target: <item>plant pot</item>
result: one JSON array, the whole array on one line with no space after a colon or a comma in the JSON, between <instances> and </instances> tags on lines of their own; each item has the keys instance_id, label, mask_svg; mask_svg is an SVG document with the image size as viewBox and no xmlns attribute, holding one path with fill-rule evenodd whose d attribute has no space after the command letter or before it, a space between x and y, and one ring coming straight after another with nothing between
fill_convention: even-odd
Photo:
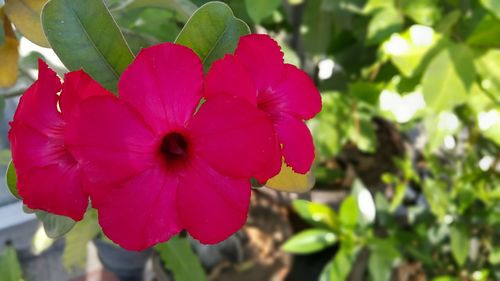
<instances>
[{"instance_id":1,"label":"plant pot","mask_svg":"<svg viewBox=\"0 0 500 281\"><path fill-rule=\"evenodd\" d=\"M96 246L99 259L105 269L115 274L120 281L139 281L143 280L143 275L146 262L151 255L153 250L149 249L138 252L125 250L110 243L99 239L94 239L94 245Z\"/></svg>"}]
</instances>

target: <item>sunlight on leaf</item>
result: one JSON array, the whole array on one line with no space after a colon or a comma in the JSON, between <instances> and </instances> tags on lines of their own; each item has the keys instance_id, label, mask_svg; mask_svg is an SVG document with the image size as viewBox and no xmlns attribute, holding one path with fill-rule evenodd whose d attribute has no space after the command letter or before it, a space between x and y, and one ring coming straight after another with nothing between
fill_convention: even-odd
<instances>
[{"instance_id":1,"label":"sunlight on leaf","mask_svg":"<svg viewBox=\"0 0 500 281\"><path fill-rule=\"evenodd\" d=\"M42 29L41 21L40 17L42 9L48 0L5 0L5 13L20 32L27 38L34 43L43 47L50 47Z\"/></svg>"},{"instance_id":2,"label":"sunlight on leaf","mask_svg":"<svg viewBox=\"0 0 500 281\"><path fill-rule=\"evenodd\" d=\"M315 182L315 178L311 171L305 174L301 174L294 172L292 168L283 161L281 170L279 174L272 178L267 181L266 186L275 190L289 192L295 192L300 193L309 191L313 187Z\"/></svg>"},{"instance_id":3,"label":"sunlight on leaf","mask_svg":"<svg viewBox=\"0 0 500 281\"><path fill-rule=\"evenodd\" d=\"M2 45L0 45L0 58L2 58L2 63L0 63L0 88L4 88L12 86L16 83L18 75L18 69L19 51L18 53L19 42L16 37L12 28L11 24L9 20L4 14L2 8L0 8L0 18L3 22L3 28L5 36L4 41Z\"/></svg>"},{"instance_id":4,"label":"sunlight on leaf","mask_svg":"<svg viewBox=\"0 0 500 281\"><path fill-rule=\"evenodd\" d=\"M76 224L74 228L65 237L65 248L62 257L64 268L69 271L79 268L84 268L86 263L87 253L87 245L91 240L97 236L100 231L100 228L97 219L97 215L94 210L90 210L85 215L84 219Z\"/></svg>"},{"instance_id":5,"label":"sunlight on leaf","mask_svg":"<svg viewBox=\"0 0 500 281\"><path fill-rule=\"evenodd\" d=\"M40 254L49 248L55 241L55 240L48 237L45 232L43 226L40 226L33 237L32 242L32 251L34 255L38 255Z\"/></svg>"},{"instance_id":6,"label":"sunlight on leaf","mask_svg":"<svg viewBox=\"0 0 500 281\"><path fill-rule=\"evenodd\" d=\"M301 254L308 254L320 251L336 243L338 240L337 236L332 232L328 230L320 229L308 229L298 233L285 242L285 243L282 247L283 250L290 253Z\"/></svg>"}]
</instances>

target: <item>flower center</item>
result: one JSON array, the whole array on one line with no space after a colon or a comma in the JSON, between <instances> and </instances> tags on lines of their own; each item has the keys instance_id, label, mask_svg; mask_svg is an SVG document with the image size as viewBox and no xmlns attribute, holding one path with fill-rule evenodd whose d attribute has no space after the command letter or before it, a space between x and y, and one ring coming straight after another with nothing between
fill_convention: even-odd
<instances>
[{"instance_id":1,"label":"flower center","mask_svg":"<svg viewBox=\"0 0 500 281\"><path fill-rule=\"evenodd\" d=\"M184 160L188 157L188 143L185 137L181 133L173 132L168 134L163 138L160 149L161 152L167 161L168 164L174 164L172 163Z\"/></svg>"}]
</instances>

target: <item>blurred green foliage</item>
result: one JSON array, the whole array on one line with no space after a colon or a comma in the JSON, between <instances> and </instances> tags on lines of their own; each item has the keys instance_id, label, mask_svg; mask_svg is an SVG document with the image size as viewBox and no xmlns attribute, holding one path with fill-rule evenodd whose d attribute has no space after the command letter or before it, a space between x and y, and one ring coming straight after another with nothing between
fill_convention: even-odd
<instances>
[{"instance_id":1,"label":"blurred green foliage","mask_svg":"<svg viewBox=\"0 0 500 281\"><path fill-rule=\"evenodd\" d=\"M76 24L75 14L49 10L44 18L50 44L58 41L49 34L53 30L74 26L67 38L73 36L78 44L91 46L90 51L79 56L65 43L52 45L68 68L83 67L113 90L120 72L140 49L162 42L180 42L194 48L209 63L233 49L238 36L248 32L245 21L252 32L267 32L281 43L286 58L309 73L322 93L323 111L309 123L317 146L316 169L318 187L326 190L345 189L349 195L336 207L305 201L295 201L292 208L312 227L298 233L282 246L287 251L300 255L335 248L319 280L344 280L356 273L369 280L380 281L396 278L405 272L429 280L500 280L500 5L494 0L224 0L232 11L221 5L200 11L191 26L183 28L195 10L210 1L196 0L107 0L104 7L98 0L91 0L89 6L99 8L95 19L77 9L85 20L83 29ZM94 218L76 224L65 238L76 245L72 251L80 251L88 241L97 235L98 228ZM25 86L38 56L32 54L19 59L19 86ZM185 240L178 239L160 248L164 259L171 259L172 249L178 247L191 259ZM230 37L223 49L211 49L216 38ZM2 98L23 93L15 87L1 90ZM202 28L209 23L219 30L206 38ZM100 21L113 31L114 37L102 36ZM68 268L82 262L82 255L73 260L64 260ZM1 17L4 24L23 25L14 18ZM68 9L67 1L52 0L52 4ZM16 36L35 40L18 27ZM0 45L5 43L4 29L0 29ZM118 51L125 55L109 65ZM54 236L61 235L56 224ZM182 266L174 263L173 267L183 271ZM8 177L10 187L15 178ZM32 0L38 4L46 0Z\"/></svg>"}]
</instances>

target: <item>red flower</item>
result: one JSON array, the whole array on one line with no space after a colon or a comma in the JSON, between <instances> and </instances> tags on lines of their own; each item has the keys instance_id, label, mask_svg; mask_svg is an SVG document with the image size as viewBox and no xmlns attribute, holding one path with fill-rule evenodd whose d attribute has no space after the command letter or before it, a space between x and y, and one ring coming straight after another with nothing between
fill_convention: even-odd
<instances>
[{"instance_id":1,"label":"red flower","mask_svg":"<svg viewBox=\"0 0 500 281\"><path fill-rule=\"evenodd\" d=\"M82 71L68 73L65 77L65 82L63 86L55 72L50 69L43 61L39 60L39 74L38 79L22 96L12 122L8 136L11 144L13 161L18 177L17 187L25 205L32 209L37 209L60 215L68 216L77 221L82 219L88 205L88 197L82 187L81 170L77 162L67 149L64 133L68 118L77 103L90 96L105 94L105 90L101 87ZM58 105L61 110L57 109Z\"/></svg>"},{"instance_id":2,"label":"red flower","mask_svg":"<svg viewBox=\"0 0 500 281\"><path fill-rule=\"evenodd\" d=\"M119 98L111 95L86 99L80 105L78 114L74 114L66 132L70 148L82 166L89 183L89 191L93 206L98 210L100 225L107 236L122 247L132 250L140 250L167 240L184 228L195 238L204 243L216 243L225 239L241 227L246 219L251 189L249 178L265 164L273 142L273 130L266 115L240 98L234 97L213 98L206 102L197 110L202 96L203 68L200 59L188 48L170 43L163 43L143 50L123 74L119 82Z\"/></svg>"},{"instance_id":3,"label":"red flower","mask_svg":"<svg viewBox=\"0 0 500 281\"><path fill-rule=\"evenodd\" d=\"M243 98L268 115L268 120L273 124L276 136L274 153L270 156L271 160L256 176L259 181L264 182L279 172L283 157L286 164L298 173L304 174L309 171L314 159L314 148L311 133L302 120L307 120L315 116L321 109L321 98L319 92L307 74L294 66L283 62L283 55L278 44L268 36L254 34L241 37L234 55L227 55L222 59L214 63L206 78L205 95L208 101L215 97L226 96L235 96Z\"/></svg>"}]
</instances>

